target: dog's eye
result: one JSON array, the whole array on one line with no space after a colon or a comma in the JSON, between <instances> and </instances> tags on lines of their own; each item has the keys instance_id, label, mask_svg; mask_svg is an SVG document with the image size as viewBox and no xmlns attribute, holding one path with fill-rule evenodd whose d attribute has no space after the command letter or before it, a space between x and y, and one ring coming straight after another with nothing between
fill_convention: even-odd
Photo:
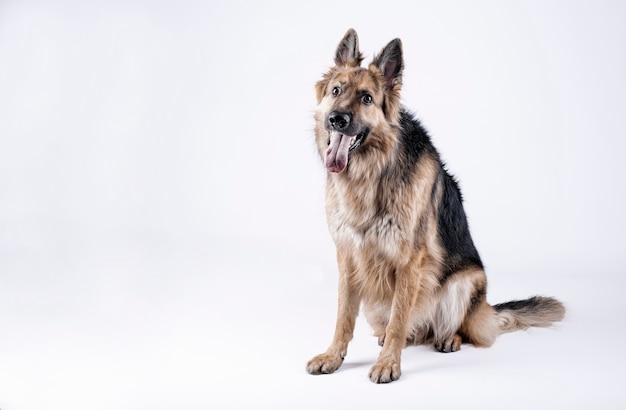
<instances>
[{"instance_id":1,"label":"dog's eye","mask_svg":"<svg viewBox=\"0 0 626 410\"><path fill-rule=\"evenodd\" d=\"M337 97L340 93L340 88L338 87L334 87L331 92L332 96Z\"/></svg>"},{"instance_id":2,"label":"dog's eye","mask_svg":"<svg viewBox=\"0 0 626 410\"><path fill-rule=\"evenodd\" d=\"M370 105L373 103L373 99L371 95L367 94L364 94L361 98L361 102L366 105Z\"/></svg>"}]
</instances>

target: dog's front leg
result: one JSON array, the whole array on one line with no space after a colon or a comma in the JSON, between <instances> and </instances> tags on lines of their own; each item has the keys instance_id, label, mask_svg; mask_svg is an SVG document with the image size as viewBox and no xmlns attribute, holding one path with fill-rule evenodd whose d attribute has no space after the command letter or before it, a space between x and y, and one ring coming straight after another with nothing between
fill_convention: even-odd
<instances>
[{"instance_id":1,"label":"dog's front leg","mask_svg":"<svg viewBox=\"0 0 626 410\"><path fill-rule=\"evenodd\" d=\"M387 383L396 380L400 377L401 371L400 366L402 350L406 344L409 317L414 306L419 288L419 277L409 270L403 271L396 271L396 278L393 298L389 321L386 328L383 346L377 361L371 369L369 375L370 380L376 383Z\"/></svg>"},{"instance_id":2,"label":"dog's front leg","mask_svg":"<svg viewBox=\"0 0 626 410\"><path fill-rule=\"evenodd\" d=\"M356 290L352 282L349 278L353 271L353 268L349 262L338 253L339 271L338 310L335 332L333 339L329 347L325 353L316 356L307 363L306 369L311 374L324 374L331 373L338 369L342 363L347 353L347 346L353 336L356 318L359 310L360 300Z\"/></svg>"}]
</instances>

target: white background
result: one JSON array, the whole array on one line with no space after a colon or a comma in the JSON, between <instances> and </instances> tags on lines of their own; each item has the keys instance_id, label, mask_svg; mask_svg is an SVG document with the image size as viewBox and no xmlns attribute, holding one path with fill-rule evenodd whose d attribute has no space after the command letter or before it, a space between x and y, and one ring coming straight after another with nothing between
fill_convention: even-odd
<instances>
[{"instance_id":1,"label":"white background","mask_svg":"<svg viewBox=\"0 0 626 410\"><path fill-rule=\"evenodd\" d=\"M585 409L626 407L624 383L624 273L626 113L626 6L616 1L412 1L220 2L166 1L0 1L0 409L38 409L379 408ZM425 346L404 350L402 379L387 386L375 386L366 378L379 350L366 323L359 318L355 339L343 367L334 375L313 377L304 372L306 360L328 347L334 325L336 295L334 249L325 227L323 196L325 173L313 143L314 84L332 62L336 45L349 27L357 29L367 61L394 36L402 38L405 52L404 102L423 122L463 190L473 235L488 271L492 304L537 293L558 296L568 307L567 319L554 329L539 329L502 336L490 350L465 347L458 354L442 355Z\"/></svg>"}]
</instances>

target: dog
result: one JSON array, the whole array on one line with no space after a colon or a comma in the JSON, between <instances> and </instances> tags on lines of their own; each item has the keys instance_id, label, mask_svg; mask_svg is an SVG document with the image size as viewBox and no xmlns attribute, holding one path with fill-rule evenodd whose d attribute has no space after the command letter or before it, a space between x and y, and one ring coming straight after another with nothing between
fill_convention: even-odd
<instances>
[{"instance_id":1,"label":"dog","mask_svg":"<svg viewBox=\"0 0 626 410\"><path fill-rule=\"evenodd\" d=\"M564 305L554 298L538 296L491 306L486 299L487 280L481 260L471 237L458 183L447 171L428 134L414 115L401 105L400 96L404 64L401 39L395 39L388 43L365 69L361 64L363 56L359 49L357 33L350 28L336 48L335 63L315 86L317 105L315 113L315 142L327 171L326 192L326 213L329 230L336 246L339 275L338 310L334 336L326 352L311 359L305 367L309 374L327 374L338 370L346 355L348 344L352 338L357 315L361 307L382 349L368 376L374 383L386 383L397 380L401 374L401 352L407 344L432 344L439 352L456 352L464 342L479 347L490 347L500 334L533 326L546 327L562 319L565 313Z\"/></svg>"}]
</instances>

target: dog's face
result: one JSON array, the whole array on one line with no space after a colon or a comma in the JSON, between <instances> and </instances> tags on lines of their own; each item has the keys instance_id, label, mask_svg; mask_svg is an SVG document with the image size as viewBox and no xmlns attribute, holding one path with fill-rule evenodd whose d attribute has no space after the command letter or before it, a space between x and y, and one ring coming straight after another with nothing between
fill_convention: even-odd
<instances>
[{"instance_id":1,"label":"dog's face","mask_svg":"<svg viewBox=\"0 0 626 410\"><path fill-rule=\"evenodd\" d=\"M358 49L358 39L355 30L349 30L338 46L335 59L336 66L332 67L316 85L316 91L318 104L316 112L316 134L318 146L328 172L342 173L353 159L370 151L388 146L393 141L382 141L390 136L389 127L396 127L400 109L399 94L401 83L402 53L400 40L396 39L389 43L367 68L360 67L362 56Z\"/></svg>"}]
</instances>

